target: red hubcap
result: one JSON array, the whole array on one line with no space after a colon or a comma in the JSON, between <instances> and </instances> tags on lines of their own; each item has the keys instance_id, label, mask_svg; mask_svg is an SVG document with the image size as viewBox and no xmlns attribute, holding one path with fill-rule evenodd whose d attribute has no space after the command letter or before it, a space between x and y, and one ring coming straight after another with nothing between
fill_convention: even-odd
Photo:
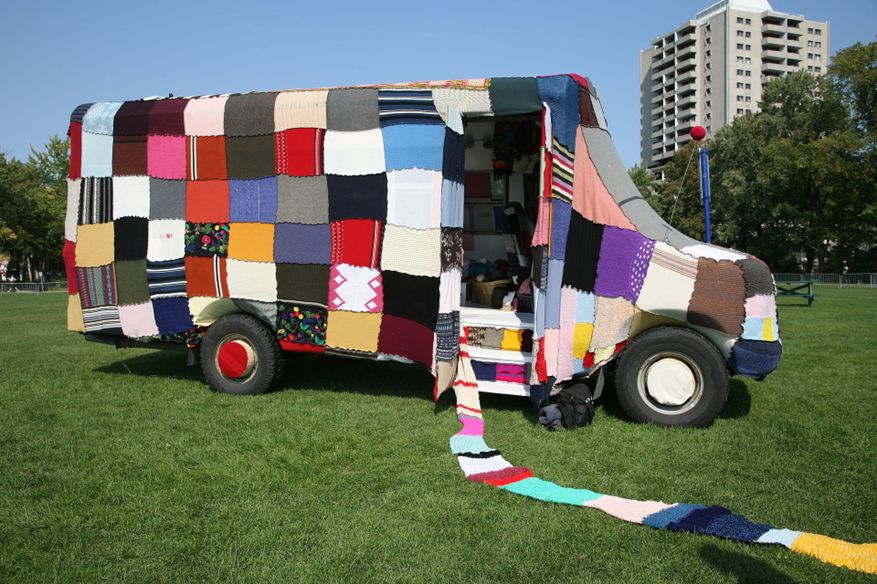
<instances>
[{"instance_id":1,"label":"red hubcap","mask_svg":"<svg viewBox=\"0 0 877 584\"><path fill-rule=\"evenodd\" d=\"M231 379L239 379L249 374L252 370L255 364L255 354L252 348L245 342L239 340L235 340L223 344L218 351L217 360L220 371L227 377Z\"/></svg>"}]
</instances>

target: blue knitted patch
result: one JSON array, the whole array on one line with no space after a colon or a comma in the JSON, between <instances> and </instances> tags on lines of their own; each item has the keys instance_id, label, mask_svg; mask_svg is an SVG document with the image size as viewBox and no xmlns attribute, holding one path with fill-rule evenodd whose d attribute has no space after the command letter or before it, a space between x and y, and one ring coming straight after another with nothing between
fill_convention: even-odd
<instances>
[{"instance_id":1,"label":"blue knitted patch","mask_svg":"<svg viewBox=\"0 0 877 584\"><path fill-rule=\"evenodd\" d=\"M584 502L596 499L604 495L585 489L577 489L562 487L550 482L533 477L498 487L518 494L545 501L582 506Z\"/></svg>"},{"instance_id":2,"label":"blue knitted patch","mask_svg":"<svg viewBox=\"0 0 877 584\"><path fill-rule=\"evenodd\" d=\"M764 524L755 524L742 515L728 514L716 518L705 528L700 532L725 538L748 542L753 542L769 531L772 526Z\"/></svg>"},{"instance_id":3,"label":"blue knitted patch","mask_svg":"<svg viewBox=\"0 0 877 584\"><path fill-rule=\"evenodd\" d=\"M455 435L450 438L450 448L454 454L471 453L478 453L492 451L493 449L487 446L482 436L459 435Z\"/></svg>"},{"instance_id":4,"label":"blue knitted patch","mask_svg":"<svg viewBox=\"0 0 877 584\"><path fill-rule=\"evenodd\" d=\"M705 507L701 505L680 503L673 506L648 516L643 519L642 523L658 529L663 529L669 524L677 521L685 517L693 511L699 509L704 509Z\"/></svg>"}]
</instances>

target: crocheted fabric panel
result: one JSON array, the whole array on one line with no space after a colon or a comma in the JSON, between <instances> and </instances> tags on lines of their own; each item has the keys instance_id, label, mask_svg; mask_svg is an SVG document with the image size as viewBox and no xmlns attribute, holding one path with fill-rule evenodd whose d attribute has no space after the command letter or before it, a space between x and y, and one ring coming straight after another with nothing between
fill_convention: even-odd
<instances>
[{"instance_id":1,"label":"crocheted fabric panel","mask_svg":"<svg viewBox=\"0 0 877 584\"><path fill-rule=\"evenodd\" d=\"M180 333L189 322L210 324L210 319L244 305L233 300L274 303L274 327L285 348L311 351L316 346L378 357L380 353L426 364L436 376L440 362L448 363L458 356L452 328L459 310L459 278L463 264L463 195L473 185L466 180L464 118L541 115L540 181L532 263L536 324L532 339L534 364L524 372L529 384L546 389L574 375L589 375L617 354L635 330L637 310L672 318L711 334L737 371L760 379L775 367L781 354L772 280L766 265L744 254L695 242L676 232L655 215L630 181L610 140L596 89L576 74L543 77L479 79L86 104L74 110L70 123L71 152L65 249L71 284L70 328L143 338ZM308 334L289 334L288 301L326 308L319 343ZM82 311L127 306L137 308L101 312L86 319ZM330 325L362 327L357 331L333 331Z\"/></svg>"},{"instance_id":2,"label":"crocheted fabric panel","mask_svg":"<svg viewBox=\"0 0 877 584\"><path fill-rule=\"evenodd\" d=\"M750 543L783 545L793 551L812 556L824 562L862 572L877 574L877 544L856 544L824 536L757 523L722 506L633 500L596 492L583 488L569 488L535 477L529 468L516 466L505 459L500 451L490 448L484 440L484 420L478 393L478 381L498 379L502 375L517 375L516 371L497 364L494 369L468 357L467 335L460 337L460 355L452 376L457 401L456 412L463 429L450 438L450 447L467 479L500 488L511 493L549 502L597 509L620 520L664 530L709 535ZM470 329L468 337L474 338Z\"/></svg>"}]
</instances>

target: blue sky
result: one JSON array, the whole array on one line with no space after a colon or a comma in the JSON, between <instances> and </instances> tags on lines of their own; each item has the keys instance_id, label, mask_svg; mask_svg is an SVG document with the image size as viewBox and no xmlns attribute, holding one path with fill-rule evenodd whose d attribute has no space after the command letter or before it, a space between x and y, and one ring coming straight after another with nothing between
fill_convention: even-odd
<instances>
[{"instance_id":1,"label":"blue sky","mask_svg":"<svg viewBox=\"0 0 877 584\"><path fill-rule=\"evenodd\" d=\"M39 150L53 134L65 135L70 111L80 103L173 94L177 96L457 78L538 75L574 72L590 78L600 92L610 131L627 168L639 161L639 51L648 48L650 39L671 30L714 2L707 0L667 0L663 2L590 1L545 3L510 0L498 2L448 0L443 2L356 1L340 0L333 2L190 0L136 2L3 1L0 13L0 42L4 48L0 69L0 152L25 160L32 144ZM774 10L804 15L809 19L831 22L831 53L854 43L874 41L877 30L877 0L772 0Z\"/></svg>"}]
</instances>

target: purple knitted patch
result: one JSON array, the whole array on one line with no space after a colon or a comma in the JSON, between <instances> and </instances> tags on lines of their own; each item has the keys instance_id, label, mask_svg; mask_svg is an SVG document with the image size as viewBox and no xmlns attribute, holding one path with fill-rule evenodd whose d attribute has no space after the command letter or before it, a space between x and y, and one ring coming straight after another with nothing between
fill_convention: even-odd
<instances>
[{"instance_id":1,"label":"purple knitted patch","mask_svg":"<svg viewBox=\"0 0 877 584\"><path fill-rule=\"evenodd\" d=\"M635 303L637 301L648 266L655 242L636 232L612 226L605 226L597 271L598 275L595 286L595 293L600 296L611 297L623 297Z\"/></svg>"},{"instance_id":2,"label":"purple knitted patch","mask_svg":"<svg viewBox=\"0 0 877 584\"><path fill-rule=\"evenodd\" d=\"M280 223L275 226L274 251L274 258L276 263L316 264L329 264L332 244L331 229L328 224L308 225L285 223Z\"/></svg>"}]
</instances>

